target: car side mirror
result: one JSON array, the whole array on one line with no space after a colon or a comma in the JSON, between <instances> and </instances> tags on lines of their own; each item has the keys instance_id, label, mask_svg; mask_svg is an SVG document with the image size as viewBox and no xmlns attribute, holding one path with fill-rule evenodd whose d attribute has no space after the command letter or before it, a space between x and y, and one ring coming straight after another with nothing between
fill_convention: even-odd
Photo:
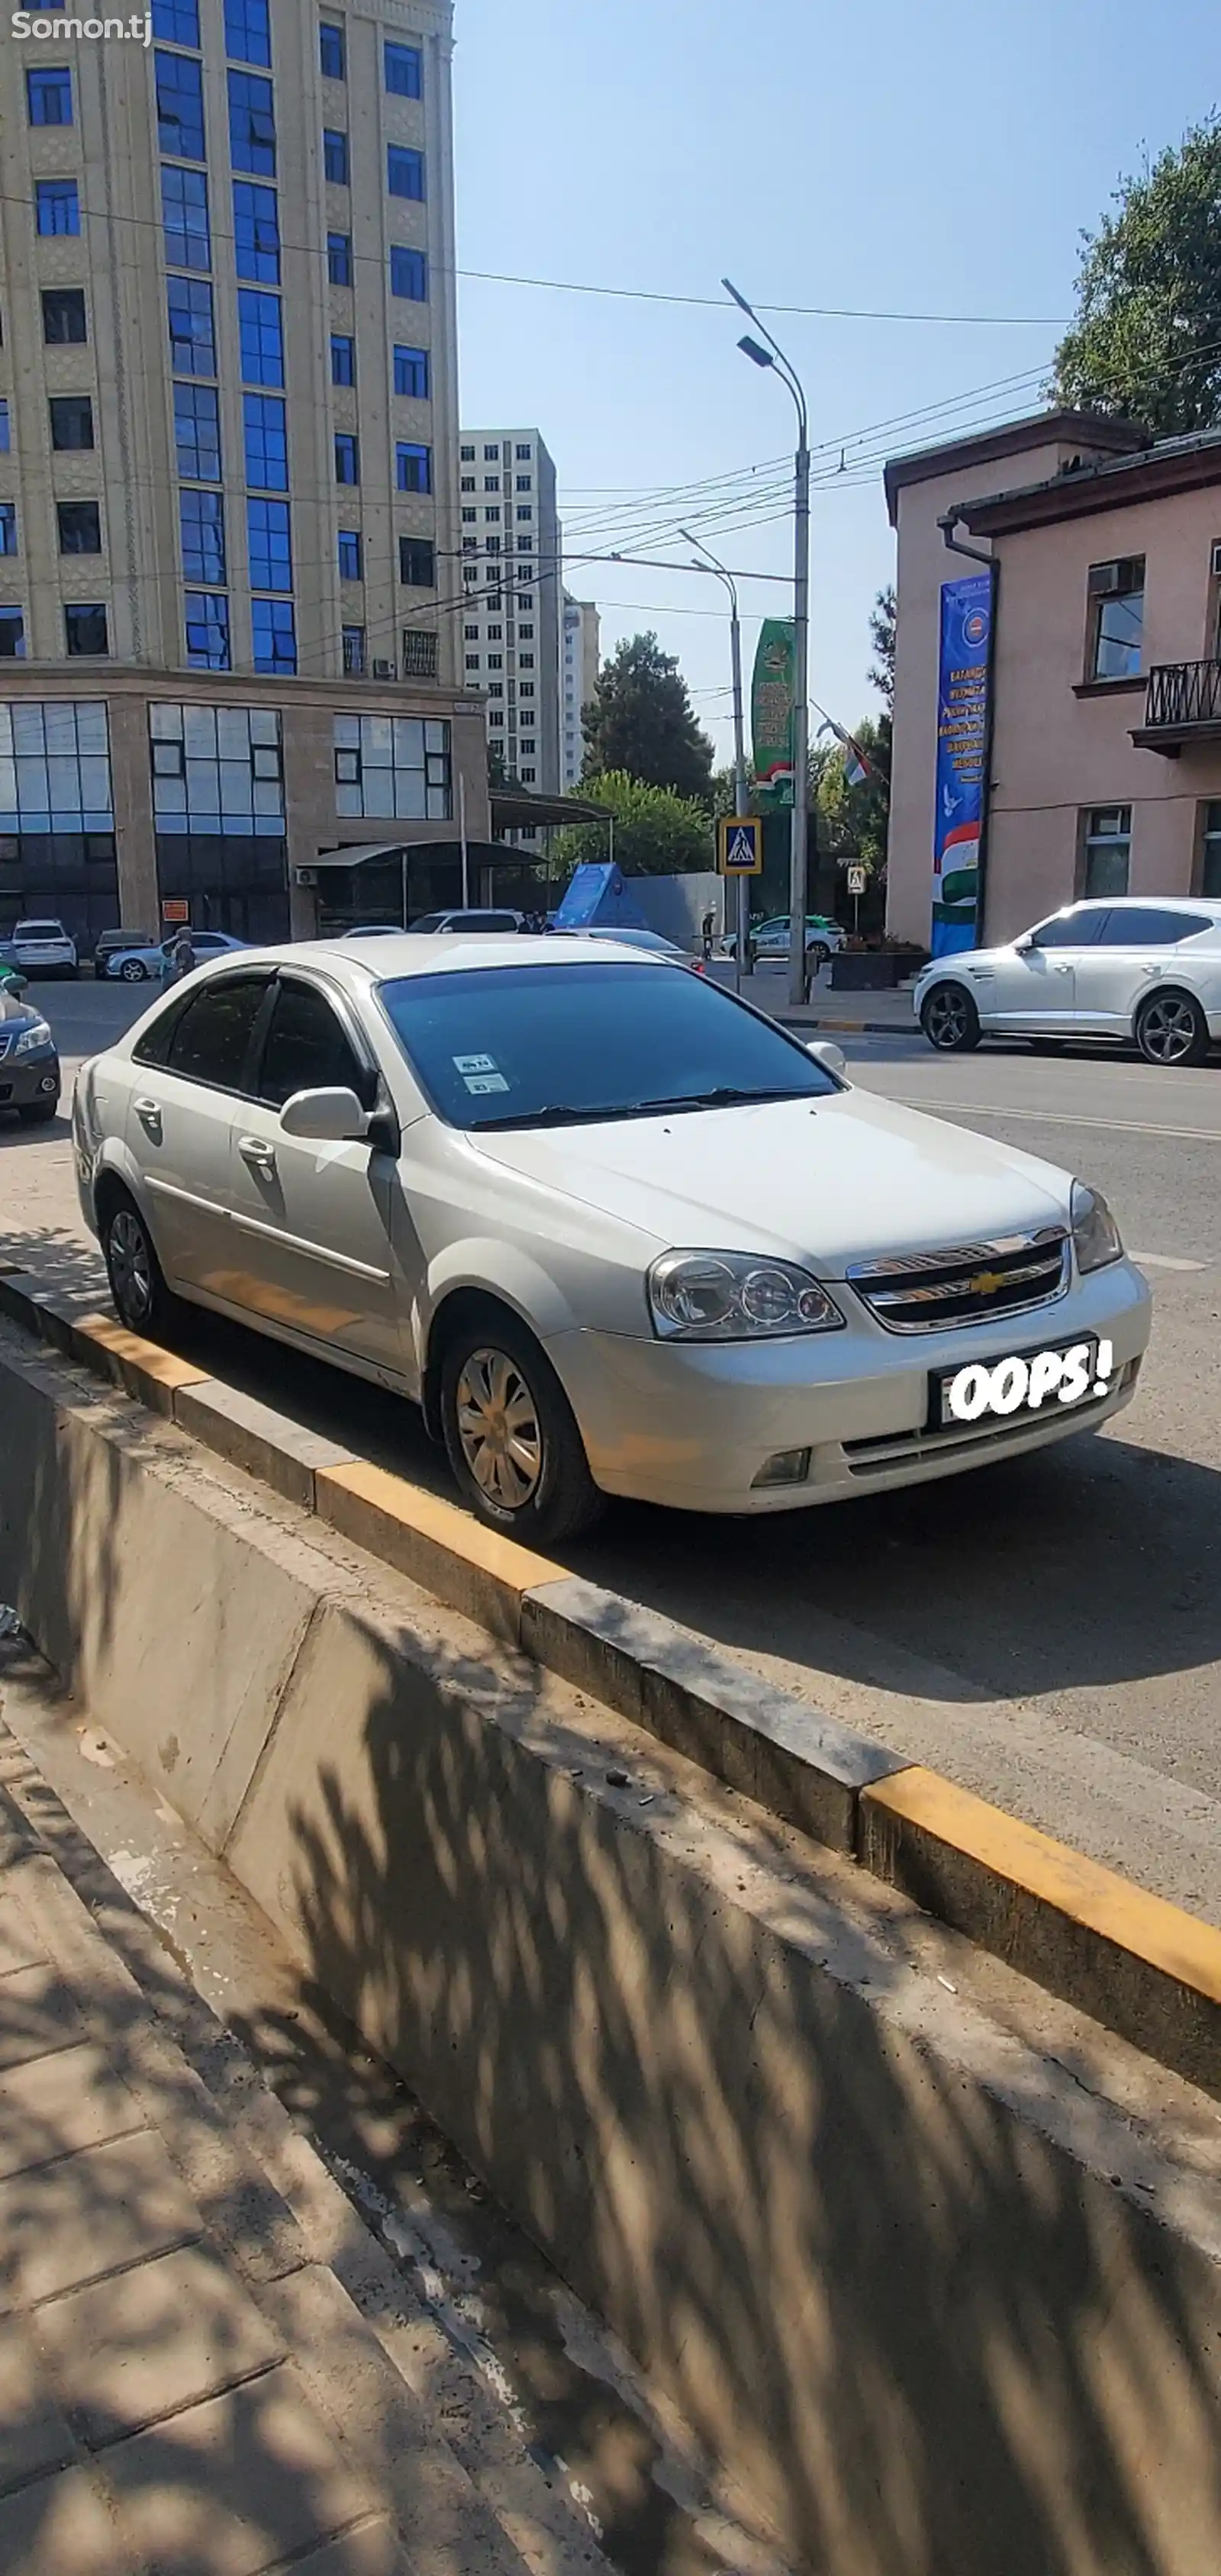
<instances>
[{"instance_id":1,"label":"car side mirror","mask_svg":"<svg viewBox=\"0 0 1221 2576\"><path fill-rule=\"evenodd\" d=\"M1037 943L1034 934L1029 933L1023 935L1014 942L1015 952L1023 955L1035 950Z\"/></svg>"},{"instance_id":2,"label":"car side mirror","mask_svg":"<svg viewBox=\"0 0 1221 2576\"><path fill-rule=\"evenodd\" d=\"M369 1119L355 1092L346 1086L303 1090L291 1096L280 1111L280 1124L286 1135L317 1142L364 1141L368 1135Z\"/></svg>"},{"instance_id":3,"label":"car side mirror","mask_svg":"<svg viewBox=\"0 0 1221 2576\"><path fill-rule=\"evenodd\" d=\"M846 1058L840 1047L832 1041L815 1039L807 1042L806 1051L816 1061L833 1074L842 1077L846 1076Z\"/></svg>"}]
</instances>

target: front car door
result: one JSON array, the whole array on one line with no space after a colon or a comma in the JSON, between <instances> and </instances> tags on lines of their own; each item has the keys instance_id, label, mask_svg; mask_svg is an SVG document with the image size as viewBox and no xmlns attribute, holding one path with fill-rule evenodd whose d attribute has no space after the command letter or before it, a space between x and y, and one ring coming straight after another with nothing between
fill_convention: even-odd
<instances>
[{"instance_id":1,"label":"front car door","mask_svg":"<svg viewBox=\"0 0 1221 2576\"><path fill-rule=\"evenodd\" d=\"M279 1117L285 1102L300 1090L350 1087L370 1110L378 1100L378 1068L345 1001L318 983L291 972L279 976L252 1083L255 1093L235 1125L230 1187L233 1222L227 1299L268 1323L337 1349L376 1374L408 1375L403 1324L411 1299L397 1272L394 1247L395 1217L400 1191L397 1161L363 1141L325 1143L286 1136Z\"/></svg>"},{"instance_id":2,"label":"front car door","mask_svg":"<svg viewBox=\"0 0 1221 2576\"><path fill-rule=\"evenodd\" d=\"M1211 928L1211 916L1203 912L1197 915L1158 906L1132 903L1113 907L1107 915L1098 945L1079 960L1076 974L1077 1022L1082 1031L1118 1037L1131 1037L1136 1003L1155 980L1173 980L1178 944Z\"/></svg>"},{"instance_id":3,"label":"front car door","mask_svg":"<svg viewBox=\"0 0 1221 2576\"><path fill-rule=\"evenodd\" d=\"M992 954L978 967L970 966L971 985L982 1021L987 1027L1021 1033L1073 1029L1076 1001L1076 978L1079 962L1097 939L1107 913L1106 905L1086 903L1066 909L1038 925L1022 942Z\"/></svg>"},{"instance_id":4,"label":"front car door","mask_svg":"<svg viewBox=\"0 0 1221 2576\"><path fill-rule=\"evenodd\" d=\"M133 1049L124 1134L141 1178L154 1244L168 1281L221 1296L230 1248L228 1208L231 1130L248 1072L259 1014L271 980L265 970L224 976L188 988L162 1011Z\"/></svg>"}]
</instances>

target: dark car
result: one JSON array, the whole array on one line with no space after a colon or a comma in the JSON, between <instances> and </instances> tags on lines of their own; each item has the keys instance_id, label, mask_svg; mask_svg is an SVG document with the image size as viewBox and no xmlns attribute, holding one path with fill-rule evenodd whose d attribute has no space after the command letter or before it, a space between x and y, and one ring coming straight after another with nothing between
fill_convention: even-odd
<instances>
[{"instance_id":1,"label":"dark car","mask_svg":"<svg viewBox=\"0 0 1221 2576\"><path fill-rule=\"evenodd\" d=\"M152 943L152 934L146 941L140 932L115 928L101 932L96 939L93 952L95 973L101 979L109 973L109 960L119 954Z\"/></svg>"},{"instance_id":2,"label":"dark car","mask_svg":"<svg viewBox=\"0 0 1221 2576\"><path fill-rule=\"evenodd\" d=\"M24 1124L33 1124L51 1121L57 1113L61 1086L59 1055L50 1028L38 1009L0 987L0 1111L13 1109Z\"/></svg>"}]
</instances>

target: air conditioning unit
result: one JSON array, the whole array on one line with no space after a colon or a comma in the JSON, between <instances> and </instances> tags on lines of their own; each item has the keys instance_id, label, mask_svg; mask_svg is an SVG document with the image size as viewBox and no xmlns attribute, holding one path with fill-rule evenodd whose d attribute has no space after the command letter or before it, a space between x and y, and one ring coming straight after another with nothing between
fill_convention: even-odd
<instances>
[{"instance_id":1,"label":"air conditioning unit","mask_svg":"<svg viewBox=\"0 0 1221 2576\"><path fill-rule=\"evenodd\" d=\"M318 884L318 869L306 866L299 866L294 871L296 884L300 889L311 890L316 889Z\"/></svg>"},{"instance_id":2,"label":"air conditioning unit","mask_svg":"<svg viewBox=\"0 0 1221 2576\"><path fill-rule=\"evenodd\" d=\"M1221 579L1221 540L1213 542L1211 553L1211 574L1214 579Z\"/></svg>"},{"instance_id":3,"label":"air conditioning unit","mask_svg":"<svg viewBox=\"0 0 1221 2576\"><path fill-rule=\"evenodd\" d=\"M375 659L372 664L372 674L375 679L384 680L394 679L396 675L396 665L394 661L386 659Z\"/></svg>"}]
</instances>

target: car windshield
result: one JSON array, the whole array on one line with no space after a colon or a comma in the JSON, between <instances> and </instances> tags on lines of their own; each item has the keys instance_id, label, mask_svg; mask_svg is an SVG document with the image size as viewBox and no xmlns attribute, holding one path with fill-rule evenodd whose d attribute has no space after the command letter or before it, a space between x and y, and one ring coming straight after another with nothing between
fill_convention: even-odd
<instances>
[{"instance_id":1,"label":"car windshield","mask_svg":"<svg viewBox=\"0 0 1221 2576\"><path fill-rule=\"evenodd\" d=\"M19 925L16 935L19 939L31 941L41 941L64 940L65 934L62 925L57 921L30 921Z\"/></svg>"},{"instance_id":2,"label":"car windshield","mask_svg":"<svg viewBox=\"0 0 1221 2576\"><path fill-rule=\"evenodd\" d=\"M386 981L378 988L381 1002L409 1061L440 1116L461 1130L563 1125L825 1095L839 1088L832 1076L786 1035L712 984L665 966L624 960L469 970Z\"/></svg>"}]
</instances>

